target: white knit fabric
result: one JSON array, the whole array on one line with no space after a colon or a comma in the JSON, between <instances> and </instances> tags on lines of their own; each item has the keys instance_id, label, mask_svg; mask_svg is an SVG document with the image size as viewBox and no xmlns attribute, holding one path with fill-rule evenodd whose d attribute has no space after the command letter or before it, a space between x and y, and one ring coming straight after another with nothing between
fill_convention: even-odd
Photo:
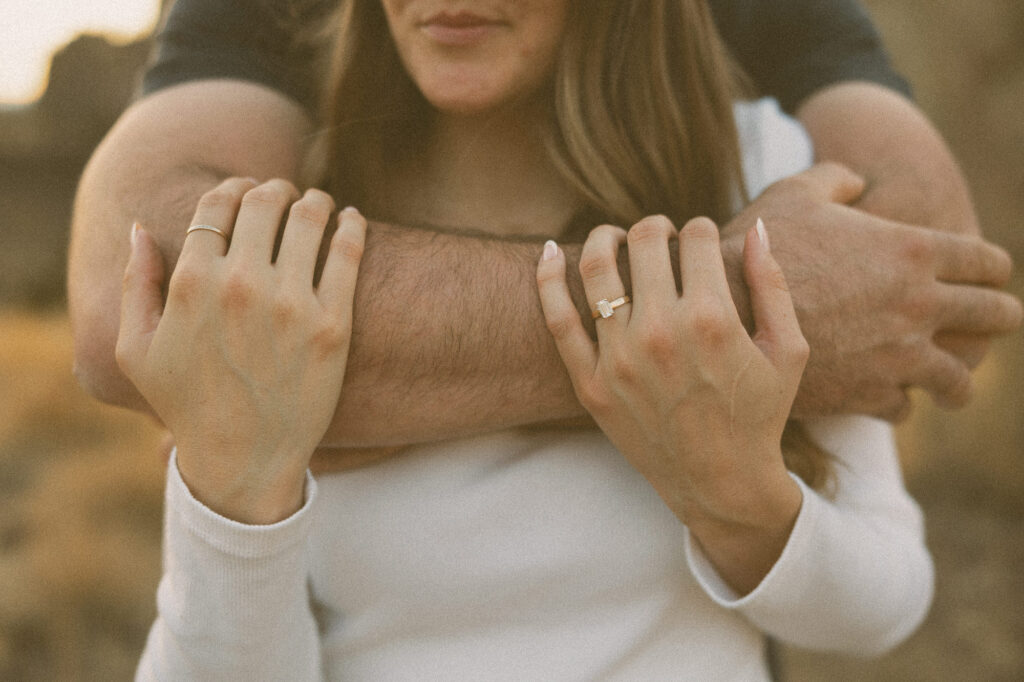
<instances>
[{"instance_id":1,"label":"white knit fabric","mask_svg":"<svg viewBox=\"0 0 1024 682\"><path fill-rule=\"evenodd\" d=\"M171 457L166 495L165 572L158 594L159 611L137 673L138 680L357 680L374 681L765 680L763 633L802 646L861 654L880 653L905 638L922 620L930 602L934 577L919 509L904 489L889 425L866 417L841 417L808 424L812 435L835 456L838 491L830 500L803 486L803 506L782 556L756 590L740 598L729 589L646 481L595 431L516 430L416 447L378 465L308 481L306 506L287 521L268 527L245 526L217 516L190 496ZM770 101L737 106L749 187L755 194L771 181L809 165L811 150L805 134Z\"/></svg>"}]
</instances>

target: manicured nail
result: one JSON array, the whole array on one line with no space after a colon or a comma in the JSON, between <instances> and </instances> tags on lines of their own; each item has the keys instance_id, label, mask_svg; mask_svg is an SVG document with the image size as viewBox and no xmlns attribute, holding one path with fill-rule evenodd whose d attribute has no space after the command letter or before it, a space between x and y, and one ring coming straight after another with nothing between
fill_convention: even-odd
<instances>
[{"instance_id":1,"label":"manicured nail","mask_svg":"<svg viewBox=\"0 0 1024 682\"><path fill-rule=\"evenodd\" d=\"M358 209L353 206L346 206L342 211L342 212L353 213L359 213Z\"/></svg>"},{"instance_id":2,"label":"manicured nail","mask_svg":"<svg viewBox=\"0 0 1024 682\"><path fill-rule=\"evenodd\" d=\"M558 253L558 245L552 240L548 240L544 246L542 257L542 261L547 261L555 258Z\"/></svg>"},{"instance_id":3,"label":"manicured nail","mask_svg":"<svg viewBox=\"0 0 1024 682\"><path fill-rule=\"evenodd\" d=\"M769 239L767 234L763 220L759 216L756 223L756 229L757 235L762 244L766 249L770 249Z\"/></svg>"},{"instance_id":4,"label":"manicured nail","mask_svg":"<svg viewBox=\"0 0 1024 682\"><path fill-rule=\"evenodd\" d=\"M140 227L139 222L134 222L131 228L130 233L130 246L134 248L137 240L138 231Z\"/></svg>"}]
</instances>

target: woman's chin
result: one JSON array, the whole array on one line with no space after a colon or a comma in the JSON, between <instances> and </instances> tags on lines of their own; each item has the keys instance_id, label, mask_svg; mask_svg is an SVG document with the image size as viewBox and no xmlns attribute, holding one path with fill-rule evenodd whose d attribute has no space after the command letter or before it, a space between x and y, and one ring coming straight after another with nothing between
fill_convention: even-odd
<instances>
[{"instance_id":1,"label":"woman's chin","mask_svg":"<svg viewBox=\"0 0 1024 682\"><path fill-rule=\"evenodd\" d=\"M441 114L456 117L484 117L516 112L521 113L524 107L536 101L532 96L506 93L479 92L455 93L449 92L442 95L434 95L430 93L424 93L427 100L434 109Z\"/></svg>"},{"instance_id":2,"label":"woman's chin","mask_svg":"<svg viewBox=\"0 0 1024 682\"><path fill-rule=\"evenodd\" d=\"M457 94L453 93L444 93L443 95L433 96L427 95L427 99L434 109L441 113L456 116L477 116L495 112L508 105L505 100L484 94L474 93Z\"/></svg>"}]
</instances>

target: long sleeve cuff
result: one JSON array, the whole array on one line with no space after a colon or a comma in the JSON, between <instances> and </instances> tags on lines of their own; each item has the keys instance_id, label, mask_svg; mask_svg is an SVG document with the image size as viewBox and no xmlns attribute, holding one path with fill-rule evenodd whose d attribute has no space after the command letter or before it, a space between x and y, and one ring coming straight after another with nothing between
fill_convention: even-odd
<instances>
[{"instance_id":1,"label":"long sleeve cuff","mask_svg":"<svg viewBox=\"0 0 1024 682\"><path fill-rule=\"evenodd\" d=\"M934 576L929 554L914 529L893 523L881 524L871 514L838 507L797 479L804 500L787 544L776 563L755 589L741 597L723 581L696 541L687 531L685 550L689 568L701 588L718 606L741 613L754 625L767 634L796 646L867 656L882 654L907 637L924 618L930 603Z\"/></svg>"},{"instance_id":2,"label":"long sleeve cuff","mask_svg":"<svg viewBox=\"0 0 1024 682\"><path fill-rule=\"evenodd\" d=\"M753 590L740 597L721 577L700 546L687 529L685 539L685 548L688 565L695 579L708 596L718 605L727 609L740 609L763 602L785 604L795 596L799 595L803 584L800 562L810 551L817 525L819 497L812 492L800 478L791 474L801 489L803 499L798 515L782 553L769 572Z\"/></svg>"},{"instance_id":3,"label":"long sleeve cuff","mask_svg":"<svg viewBox=\"0 0 1024 682\"><path fill-rule=\"evenodd\" d=\"M303 507L285 520L271 525L245 525L218 515L194 498L178 472L175 454L169 461L165 499L164 542L164 573L157 595L158 617L154 623L135 679L140 680L213 679L318 680L321 675L318 631L310 606L306 543L310 532L316 496L316 483L308 473Z\"/></svg>"},{"instance_id":4,"label":"long sleeve cuff","mask_svg":"<svg viewBox=\"0 0 1024 682\"><path fill-rule=\"evenodd\" d=\"M194 497L183 480L177 467L176 452L172 452L168 468L165 506L167 514L176 513L181 526L205 543L228 555L243 558L258 558L270 556L285 550L304 540L308 533L312 517L312 509L317 493L316 483L310 472L306 472L304 505L297 511L282 521L268 525L249 525L232 520L214 512Z\"/></svg>"}]
</instances>

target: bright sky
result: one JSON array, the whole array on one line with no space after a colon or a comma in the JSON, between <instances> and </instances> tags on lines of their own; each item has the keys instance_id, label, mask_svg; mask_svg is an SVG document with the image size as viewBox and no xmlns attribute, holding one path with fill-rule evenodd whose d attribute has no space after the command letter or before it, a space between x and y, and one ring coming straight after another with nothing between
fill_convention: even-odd
<instances>
[{"instance_id":1,"label":"bright sky","mask_svg":"<svg viewBox=\"0 0 1024 682\"><path fill-rule=\"evenodd\" d=\"M40 95L45 88L49 58L56 49L70 41L79 32L109 33L114 41L126 41L152 29L158 17L160 0L0 0L0 104L21 104L30 102Z\"/></svg>"}]
</instances>

